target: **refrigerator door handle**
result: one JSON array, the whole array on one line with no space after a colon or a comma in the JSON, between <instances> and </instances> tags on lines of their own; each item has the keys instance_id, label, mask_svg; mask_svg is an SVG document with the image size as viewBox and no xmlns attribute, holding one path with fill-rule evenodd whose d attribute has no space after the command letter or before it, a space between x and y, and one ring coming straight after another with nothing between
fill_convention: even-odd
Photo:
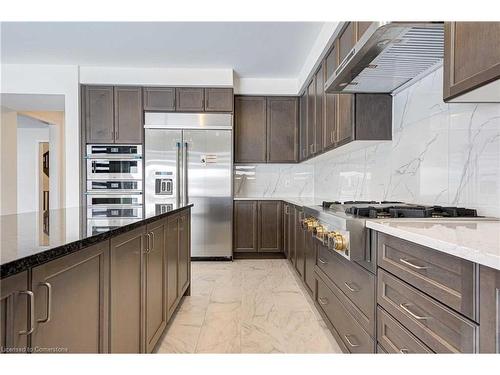
<instances>
[{"instance_id":1,"label":"refrigerator door handle","mask_svg":"<svg viewBox=\"0 0 500 375\"><path fill-rule=\"evenodd\" d=\"M188 142L184 142L183 153L183 185L184 205L186 205L189 203L188 188Z\"/></svg>"},{"instance_id":2,"label":"refrigerator door handle","mask_svg":"<svg viewBox=\"0 0 500 375\"><path fill-rule=\"evenodd\" d=\"M181 167L180 163L181 159L181 144L180 142L176 142L176 203L177 207L179 207L181 202Z\"/></svg>"}]
</instances>

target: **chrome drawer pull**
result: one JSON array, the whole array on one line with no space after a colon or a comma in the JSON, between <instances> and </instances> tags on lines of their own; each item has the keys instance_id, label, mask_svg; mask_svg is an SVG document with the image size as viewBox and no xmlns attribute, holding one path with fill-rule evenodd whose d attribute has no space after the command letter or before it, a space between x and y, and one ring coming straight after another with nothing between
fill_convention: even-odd
<instances>
[{"instance_id":1,"label":"chrome drawer pull","mask_svg":"<svg viewBox=\"0 0 500 375\"><path fill-rule=\"evenodd\" d=\"M328 262L320 258L318 258L318 261L322 264L326 264L324 265L328 264Z\"/></svg>"},{"instance_id":2,"label":"chrome drawer pull","mask_svg":"<svg viewBox=\"0 0 500 375\"><path fill-rule=\"evenodd\" d=\"M323 305L327 305L328 303L328 299L323 297L319 297L318 299L319 303Z\"/></svg>"},{"instance_id":3,"label":"chrome drawer pull","mask_svg":"<svg viewBox=\"0 0 500 375\"><path fill-rule=\"evenodd\" d=\"M344 282L344 285L352 292L359 292L359 289L357 288L353 288L350 283L346 282Z\"/></svg>"},{"instance_id":4,"label":"chrome drawer pull","mask_svg":"<svg viewBox=\"0 0 500 375\"><path fill-rule=\"evenodd\" d=\"M46 282L42 282L38 285L45 287L47 290L47 300L46 315L45 319L40 319L36 321L39 323L45 323L50 322L51 318L52 295L52 287L50 283Z\"/></svg>"},{"instance_id":5,"label":"chrome drawer pull","mask_svg":"<svg viewBox=\"0 0 500 375\"><path fill-rule=\"evenodd\" d=\"M404 348L403 348L399 350L399 353L403 354L407 354L409 353L408 349Z\"/></svg>"},{"instance_id":6,"label":"chrome drawer pull","mask_svg":"<svg viewBox=\"0 0 500 375\"><path fill-rule=\"evenodd\" d=\"M419 266L412 263L407 260L400 258L400 262L413 268L419 270L427 269L431 267L425 266Z\"/></svg>"},{"instance_id":7,"label":"chrome drawer pull","mask_svg":"<svg viewBox=\"0 0 500 375\"><path fill-rule=\"evenodd\" d=\"M35 314L34 305L34 293L30 291L20 291L17 293L21 294L25 294L28 296L29 304L29 308L30 322L29 327L27 330L23 330L18 332L19 335L28 335L34 332L34 327Z\"/></svg>"},{"instance_id":8,"label":"chrome drawer pull","mask_svg":"<svg viewBox=\"0 0 500 375\"><path fill-rule=\"evenodd\" d=\"M351 335L344 335L344 337L348 343L351 347L358 347L361 345L357 344L356 344L351 341L349 337L354 337Z\"/></svg>"},{"instance_id":9,"label":"chrome drawer pull","mask_svg":"<svg viewBox=\"0 0 500 375\"><path fill-rule=\"evenodd\" d=\"M401 303L399 306L405 311L409 314L414 318L418 320L426 320L431 318L429 317L421 316L417 315L411 311L408 307L409 304L405 303Z\"/></svg>"}]
</instances>

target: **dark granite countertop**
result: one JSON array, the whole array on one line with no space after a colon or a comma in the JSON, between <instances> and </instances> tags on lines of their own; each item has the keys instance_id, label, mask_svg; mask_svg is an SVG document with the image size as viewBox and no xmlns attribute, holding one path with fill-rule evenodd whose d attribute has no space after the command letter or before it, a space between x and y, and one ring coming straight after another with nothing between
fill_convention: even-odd
<instances>
[{"instance_id":1,"label":"dark granite countertop","mask_svg":"<svg viewBox=\"0 0 500 375\"><path fill-rule=\"evenodd\" d=\"M0 279L23 271L35 266L79 250L117 235L183 210L194 205L191 204L175 208L168 212L160 214L153 214L146 208L146 216L142 219L130 219L117 223L113 223L114 228L106 229L100 228L97 234L83 218L82 214L86 208L80 207L52 210L45 213L41 212L33 212L0 216Z\"/></svg>"}]
</instances>

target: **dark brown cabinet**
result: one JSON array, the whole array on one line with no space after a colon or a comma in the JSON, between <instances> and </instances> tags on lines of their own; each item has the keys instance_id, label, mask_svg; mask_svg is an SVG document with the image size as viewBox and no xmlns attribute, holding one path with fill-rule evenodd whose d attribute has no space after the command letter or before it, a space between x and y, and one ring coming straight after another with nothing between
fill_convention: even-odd
<instances>
[{"instance_id":1,"label":"dark brown cabinet","mask_svg":"<svg viewBox=\"0 0 500 375\"><path fill-rule=\"evenodd\" d=\"M181 112L203 112L205 108L204 105L204 88L183 87L181 88L176 88L176 111Z\"/></svg>"},{"instance_id":2,"label":"dark brown cabinet","mask_svg":"<svg viewBox=\"0 0 500 375\"><path fill-rule=\"evenodd\" d=\"M142 101L142 89L139 87L115 87L114 92L114 119L115 143L142 143L143 135L143 124Z\"/></svg>"},{"instance_id":3,"label":"dark brown cabinet","mask_svg":"<svg viewBox=\"0 0 500 375\"><path fill-rule=\"evenodd\" d=\"M500 354L500 271L483 266L480 266L480 332L479 351L482 353L495 353Z\"/></svg>"},{"instance_id":4,"label":"dark brown cabinet","mask_svg":"<svg viewBox=\"0 0 500 375\"><path fill-rule=\"evenodd\" d=\"M316 263L316 241L311 233L306 230L304 232L304 278L305 284L310 294L313 294L315 284L314 267Z\"/></svg>"},{"instance_id":5,"label":"dark brown cabinet","mask_svg":"<svg viewBox=\"0 0 500 375\"><path fill-rule=\"evenodd\" d=\"M267 120L267 103L265 97L249 97L237 96L235 99L235 119L234 123L235 131L234 137L235 147L235 154L234 159L236 163L244 163L248 162L265 163L267 154L266 152Z\"/></svg>"},{"instance_id":6,"label":"dark brown cabinet","mask_svg":"<svg viewBox=\"0 0 500 375\"><path fill-rule=\"evenodd\" d=\"M34 294L28 289L28 272L26 271L1 280L0 297L0 345L2 353L14 353L19 352L23 353L27 347L27 336L31 333L35 323L30 318L31 312L34 312Z\"/></svg>"},{"instance_id":7,"label":"dark brown cabinet","mask_svg":"<svg viewBox=\"0 0 500 375\"><path fill-rule=\"evenodd\" d=\"M142 143L143 126L142 103L142 88L138 87L84 86L83 89L82 101L85 125L86 143Z\"/></svg>"},{"instance_id":8,"label":"dark brown cabinet","mask_svg":"<svg viewBox=\"0 0 500 375\"><path fill-rule=\"evenodd\" d=\"M143 89L143 107L145 111L162 111L166 112L175 111L175 88L171 87L147 87Z\"/></svg>"},{"instance_id":9,"label":"dark brown cabinet","mask_svg":"<svg viewBox=\"0 0 500 375\"><path fill-rule=\"evenodd\" d=\"M300 107L299 136L299 141L300 161L305 160L309 155L308 139L307 138L308 134L307 121L307 94L305 91L300 97L299 101Z\"/></svg>"},{"instance_id":10,"label":"dark brown cabinet","mask_svg":"<svg viewBox=\"0 0 500 375\"><path fill-rule=\"evenodd\" d=\"M233 226L234 224L233 235L233 248L235 252L257 252L258 247L257 242L258 235L257 234L257 213L258 209L257 205L257 201L250 201L242 200L240 201L234 201Z\"/></svg>"},{"instance_id":11,"label":"dark brown cabinet","mask_svg":"<svg viewBox=\"0 0 500 375\"><path fill-rule=\"evenodd\" d=\"M110 341L110 353L140 353L145 351L143 339L143 313L142 309L145 299L145 295L143 279L143 269L144 253L146 249L145 241L146 227L142 226L111 239L110 250Z\"/></svg>"},{"instance_id":12,"label":"dark brown cabinet","mask_svg":"<svg viewBox=\"0 0 500 375\"><path fill-rule=\"evenodd\" d=\"M445 22L444 87L444 101L464 101L469 102L500 101L500 96L498 92L498 88L481 92L480 88L487 84L500 79L500 49L497 44L500 39L500 22ZM476 91L474 95L463 95L472 91Z\"/></svg>"},{"instance_id":13,"label":"dark brown cabinet","mask_svg":"<svg viewBox=\"0 0 500 375\"><path fill-rule=\"evenodd\" d=\"M179 247L178 254L179 252L178 273L178 293L181 297L183 295L190 284L190 264L191 260L190 249L190 237L191 239L190 230L190 211L185 211L180 213L179 218Z\"/></svg>"},{"instance_id":14,"label":"dark brown cabinet","mask_svg":"<svg viewBox=\"0 0 500 375\"><path fill-rule=\"evenodd\" d=\"M322 152L323 148L323 134L324 116L325 114L324 109L325 109L324 104L325 94L324 90L325 76L324 61L318 70L315 75L315 108L316 112L315 119L315 131L314 150L314 154L318 154Z\"/></svg>"},{"instance_id":15,"label":"dark brown cabinet","mask_svg":"<svg viewBox=\"0 0 500 375\"><path fill-rule=\"evenodd\" d=\"M167 265L166 224L165 220L160 220L147 225L146 230L146 249L144 257L145 302L145 349L149 354L154 348L162 334L166 326L168 317L167 312Z\"/></svg>"},{"instance_id":16,"label":"dark brown cabinet","mask_svg":"<svg viewBox=\"0 0 500 375\"><path fill-rule=\"evenodd\" d=\"M258 252L283 252L282 245L282 201L258 201Z\"/></svg>"},{"instance_id":17,"label":"dark brown cabinet","mask_svg":"<svg viewBox=\"0 0 500 375\"><path fill-rule=\"evenodd\" d=\"M32 290L35 296L35 318L36 326L31 338L31 347L46 348L61 348L63 352L78 353L104 353L108 351L108 328L109 252L109 242L106 241L36 267L32 271Z\"/></svg>"},{"instance_id":18,"label":"dark brown cabinet","mask_svg":"<svg viewBox=\"0 0 500 375\"><path fill-rule=\"evenodd\" d=\"M85 122L86 136L87 143L114 143L114 91L112 86L86 86L83 91L83 109Z\"/></svg>"},{"instance_id":19,"label":"dark brown cabinet","mask_svg":"<svg viewBox=\"0 0 500 375\"><path fill-rule=\"evenodd\" d=\"M296 210L294 206L288 203L283 203L283 248L285 255L290 261L294 267L296 262L295 247L295 220Z\"/></svg>"},{"instance_id":20,"label":"dark brown cabinet","mask_svg":"<svg viewBox=\"0 0 500 375\"><path fill-rule=\"evenodd\" d=\"M233 98L233 88L205 88L205 108L204 108L206 112L232 112L234 99Z\"/></svg>"},{"instance_id":21,"label":"dark brown cabinet","mask_svg":"<svg viewBox=\"0 0 500 375\"><path fill-rule=\"evenodd\" d=\"M294 222L295 240L295 267L300 276L303 277L305 268L305 232L302 226L302 222L304 214L301 208L295 206L295 218Z\"/></svg>"},{"instance_id":22,"label":"dark brown cabinet","mask_svg":"<svg viewBox=\"0 0 500 375\"><path fill-rule=\"evenodd\" d=\"M339 51L339 65L342 64L343 60L347 57L349 53L353 48L356 41L356 27L355 22L347 22L345 27L339 36L337 40Z\"/></svg>"},{"instance_id":23,"label":"dark brown cabinet","mask_svg":"<svg viewBox=\"0 0 500 375\"><path fill-rule=\"evenodd\" d=\"M316 82L314 78L309 84L307 88L307 129L308 151L308 156L314 156L316 153L315 149L316 135L316 88L315 86Z\"/></svg>"},{"instance_id":24,"label":"dark brown cabinet","mask_svg":"<svg viewBox=\"0 0 500 375\"><path fill-rule=\"evenodd\" d=\"M298 109L298 101L296 97L269 97L267 100L267 162L271 163L290 162L296 162L298 159Z\"/></svg>"},{"instance_id":25,"label":"dark brown cabinet","mask_svg":"<svg viewBox=\"0 0 500 375\"><path fill-rule=\"evenodd\" d=\"M358 41L363 35L367 30L373 22L369 21L365 21L359 22L360 21L356 22L355 21L356 27L356 41Z\"/></svg>"}]
</instances>

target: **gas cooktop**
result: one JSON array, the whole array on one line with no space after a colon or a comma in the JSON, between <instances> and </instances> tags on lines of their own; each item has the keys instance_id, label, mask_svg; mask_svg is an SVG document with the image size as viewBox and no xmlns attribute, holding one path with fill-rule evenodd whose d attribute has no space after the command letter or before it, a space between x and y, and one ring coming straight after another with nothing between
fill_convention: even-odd
<instances>
[{"instance_id":1,"label":"gas cooktop","mask_svg":"<svg viewBox=\"0 0 500 375\"><path fill-rule=\"evenodd\" d=\"M434 206L411 204L401 202L383 201L379 202L375 201L347 201L343 202L335 201L330 202L324 201L321 206L332 213L337 213L341 212L354 217L365 218L441 218L464 217L478 217L476 209L471 209L460 207L446 207L434 205Z\"/></svg>"}]
</instances>

